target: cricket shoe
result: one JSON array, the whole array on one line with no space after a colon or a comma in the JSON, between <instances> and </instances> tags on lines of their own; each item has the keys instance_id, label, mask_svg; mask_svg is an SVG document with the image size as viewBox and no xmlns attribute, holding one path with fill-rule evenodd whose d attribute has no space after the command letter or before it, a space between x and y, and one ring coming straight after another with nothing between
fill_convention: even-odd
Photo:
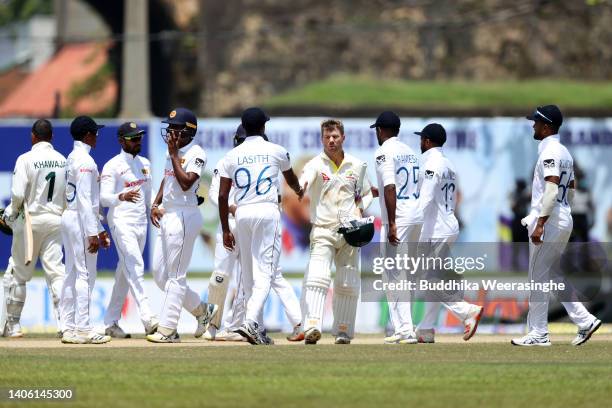
<instances>
[{"instance_id":1,"label":"cricket shoe","mask_svg":"<svg viewBox=\"0 0 612 408\"><path fill-rule=\"evenodd\" d=\"M210 304L204 303L203 305L204 309L204 313L196 318L198 324L194 336L198 338L202 337L207 330L209 326L211 321L217 313L219 307L215 304Z\"/></svg>"},{"instance_id":2,"label":"cricket shoe","mask_svg":"<svg viewBox=\"0 0 612 408\"><path fill-rule=\"evenodd\" d=\"M113 338L131 338L131 334L127 333L125 333L123 329L117 324L119 323L115 321L113 324L105 329L105 335L109 336Z\"/></svg>"},{"instance_id":3,"label":"cricket shoe","mask_svg":"<svg viewBox=\"0 0 612 408\"><path fill-rule=\"evenodd\" d=\"M548 334L542 335L537 335L529 333L521 338L511 340L512 345L529 347L534 346L541 346L546 347L551 346L551 343Z\"/></svg>"},{"instance_id":4,"label":"cricket shoe","mask_svg":"<svg viewBox=\"0 0 612 408\"><path fill-rule=\"evenodd\" d=\"M2 335L3 337L14 338L22 338L24 335L18 322L14 323L7 321L4 328Z\"/></svg>"},{"instance_id":5,"label":"cricket shoe","mask_svg":"<svg viewBox=\"0 0 612 408\"><path fill-rule=\"evenodd\" d=\"M351 343L351 339L346 332L339 332L335 339L335 344L349 344Z\"/></svg>"},{"instance_id":6,"label":"cricket shoe","mask_svg":"<svg viewBox=\"0 0 612 408\"><path fill-rule=\"evenodd\" d=\"M587 328L583 329L579 329L577 335L574 339L571 344L575 346L579 346L579 345L583 344L591 338L592 334L596 331L601 327L602 321L596 318L591 325Z\"/></svg>"},{"instance_id":7,"label":"cricket shoe","mask_svg":"<svg viewBox=\"0 0 612 408\"><path fill-rule=\"evenodd\" d=\"M291 335L287 336L287 340L293 342L298 342L303 341L305 337L304 332L303 332L301 323L293 327L293 331Z\"/></svg>"},{"instance_id":8,"label":"cricket shoe","mask_svg":"<svg viewBox=\"0 0 612 408\"><path fill-rule=\"evenodd\" d=\"M155 343L181 343L180 338L177 332L175 332L172 334L168 336L164 335L158 331L154 333L146 336L147 341Z\"/></svg>"},{"instance_id":9,"label":"cricket shoe","mask_svg":"<svg viewBox=\"0 0 612 408\"><path fill-rule=\"evenodd\" d=\"M397 333L391 336L385 337L384 342L386 344L417 344L418 340L414 332L403 332L401 333Z\"/></svg>"},{"instance_id":10,"label":"cricket shoe","mask_svg":"<svg viewBox=\"0 0 612 408\"><path fill-rule=\"evenodd\" d=\"M204 333L203 337L205 340L212 341L216 340L217 329L215 326L211 325L209 325L209 327L205 333Z\"/></svg>"},{"instance_id":11,"label":"cricket shoe","mask_svg":"<svg viewBox=\"0 0 612 408\"><path fill-rule=\"evenodd\" d=\"M274 345L274 340L270 337L267 335L267 331L268 330L264 329L260 331L260 335L263 341L263 344L266 345Z\"/></svg>"},{"instance_id":12,"label":"cricket shoe","mask_svg":"<svg viewBox=\"0 0 612 408\"><path fill-rule=\"evenodd\" d=\"M111 336L107 335L102 335L93 331L86 334L75 334L75 337L77 337L77 341L73 344L102 344L107 343L111 341Z\"/></svg>"},{"instance_id":13,"label":"cricket shoe","mask_svg":"<svg viewBox=\"0 0 612 408\"><path fill-rule=\"evenodd\" d=\"M250 344L255 345L260 345L265 344L264 340L261 335L258 324L255 322L246 321L235 331L247 340Z\"/></svg>"},{"instance_id":14,"label":"cricket shoe","mask_svg":"<svg viewBox=\"0 0 612 408\"><path fill-rule=\"evenodd\" d=\"M243 336L238 333L232 331L226 330L221 330L216 333L214 340L217 341L244 342L246 340Z\"/></svg>"},{"instance_id":15,"label":"cricket shoe","mask_svg":"<svg viewBox=\"0 0 612 408\"><path fill-rule=\"evenodd\" d=\"M316 344L321 338L321 334L320 330L314 327L307 329L304 333L305 344Z\"/></svg>"},{"instance_id":16,"label":"cricket shoe","mask_svg":"<svg viewBox=\"0 0 612 408\"><path fill-rule=\"evenodd\" d=\"M470 317L464 321L464 331L463 340L468 341L474 335L476 331L484 310L484 307L480 306L473 305L473 311Z\"/></svg>"},{"instance_id":17,"label":"cricket shoe","mask_svg":"<svg viewBox=\"0 0 612 408\"><path fill-rule=\"evenodd\" d=\"M85 344L86 342L85 338L80 336L77 336L73 331L69 330L65 330L62 335L61 340L62 343L67 344Z\"/></svg>"},{"instance_id":18,"label":"cricket shoe","mask_svg":"<svg viewBox=\"0 0 612 408\"><path fill-rule=\"evenodd\" d=\"M418 343L435 343L435 331L432 327L432 329L419 329L416 331L416 335Z\"/></svg>"},{"instance_id":19,"label":"cricket shoe","mask_svg":"<svg viewBox=\"0 0 612 408\"><path fill-rule=\"evenodd\" d=\"M159 325L159 321L157 317L153 316L147 321L143 321L143 325L145 330L145 335L150 335L156 332Z\"/></svg>"}]
</instances>

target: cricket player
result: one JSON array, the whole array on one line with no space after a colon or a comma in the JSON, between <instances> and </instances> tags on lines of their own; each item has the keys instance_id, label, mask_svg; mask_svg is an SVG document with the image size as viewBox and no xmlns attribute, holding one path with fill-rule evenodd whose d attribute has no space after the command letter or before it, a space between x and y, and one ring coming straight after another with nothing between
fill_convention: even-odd
<instances>
[{"instance_id":1,"label":"cricket player","mask_svg":"<svg viewBox=\"0 0 612 408\"><path fill-rule=\"evenodd\" d=\"M144 131L133 122L125 122L118 129L118 140L122 150L104 165L101 176L100 189L100 202L105 207L109 207L107 218L112 237L115 243L119 257L111 296L104 320L106 326L105 334L119 338L132 337L123 331L118 323L121 317L121 311L129 289L130 290L138 308L146 334L153 334L158 327L158 320L151 310L148 298L144 289L144 267L143 252L146 241L149 209L151 204L151 173L149 160L139 155Z\"/></svg>"},{"instance_id":2,"label":"cricket player","mask_svg":"<svg viewBox=\"0 0 612 408\"><path fill-rule=\"evenodd\" d=\"M573 225L571 206L576 184L574 177L573 159L566 147L561 144L558 133L563 121L562 113L556 105L539 106L527 119L534 121L534 139L540 141L538 148L538 158L533 175L531 210L528 216L522 220L522 224L527 227L531 240L529 247L529 280L540 282L551 280L553 269L559 266L559 261L571 234ZM528 332L526 336L510 341L514 346L551 346L548 331L548 315L549 293L532 292L529 299ZM572 344L576 346L585 343L600 326L602 322L594 316L579 302L562 302L570 318L578 327L578 332Z\"/></svg>"},{"instance_id":3,"label":"cricket player","mask_svg":"<svg viewBox=\"0 0 612 408\"><path fill-rule=\"evenodd\" d=\"M59 302L65 269L62 259L61 216L65 206L65 193L66 179L65 172L66 158L56 151L51 144L53 133L52 125L48 120L40 119L33 124L31 132L32 149L18 157L13 174L11 192L11 202L4 212L4 219L13 226L13 237L11 249L11 258L3 280L5 296L6 318L6 322L1 322L2 335L8 337L23 337L19 322L26 298L26 283L30 281L38 258L40 258L55 311L56 318L58 318ZM33 252L31 261L27 266L25 262L24 227L24 202L31 218Z\"/></svg>"},{"instance_id":4,"label":"cricket player","mask_svg":"<svg viewBox=\"0 0 612 408\"><path fill-rule=\"evenodd\" d=\"M343 123L339 120L332 119L321 122L321 139L323 146L323 152L309 161L305 166L299 182L310 196L310 215L312 226L310 237L310 260L304 279L302 298L302 309L306 344L315 344L321 338L323 314L326 296L331 283L332 261L336 265L336 274L334 284L333 313L334 319L332 332L336 337L335 344L349 344L354 335L354 330L360 285L359 249L348 244L343 235L337 231L342 217L361 218L363 211L370 205L374 198L371 184L366 174L367 168L366 163L344 152L343 143L345 139Z\"/></svg>"},{"instance_id":5,"label":"cricket player","mask_svg":"<svg viewBox=\"0 0 612 408\"><path fill-rule=\"evenodd\" d=\"M221 225L220 224L216 235L215 260L214 270L209 283L209 302L218 304L220 308L204 337L210 340L229 341L241 341L245 339L235 331L242 325L244 316L244 292L239 284L236 295L233 300L231 313L229 313L223 324L224 330L217 332L221 325L222 312L229 285L229 281L240 275L239 251L237 244L235 251L228 251L223 245ZM271 287L278 295L285 310L287 316L294 329L292 335L288 336L289 341L299 341L302 335L301 328L301 312L299 302L292 287L282 274L279 267L272 278ZM210 200L213 205L218 206L218 201L220 178L218 170L224 165L224 158L222 158L215 167L209 193ZM228 220L235 239L235 212L237 207L235 203L236 189L231 187L228 204L230 215ZM234 137L234 147L239 146L247 137L243 126L239 124ZM263 328L263 317L257 321L259 326ZM280 248L280 241L274 245ZM268 141L267 137L263 135L263 140ZM280 233L276 238L280 240Z\"/></svg>"},{"instance_id":6,"label":"cricket player","mask_svg":"<svg viewBox=\"0 0 612 408\"><path fill-rule=\"evenodd\" d=\"M277 272L280 253L280 213L278 200L279 190L279 172L282 172L288 184L301 199L303 191L291 167L289 154L283 147L264 140L265 124L270 118L259 108L249 108L242 113L241 121L246 133L246 140L227 154L220 169L219 210L225 248L232 251L238 246L242 276L241 280L246 302L245 322L237 331L252 344L271 344L266 338L261 316L274 277ZM233 184L236 207L235 214L237 237L231 231L229 221L229 197Z\"/></svg>"},{"instance_id":7,"label":"cricket player","mask_svg":"<svg viewBox=\"0 0 612 408\"><path fill-rule=\"evenodd\" d=\"M198 207L197 193L201 173L206 166L206 155L202 148L193 141L197 131L197 119L193 112L184 108L177 108L169 113L168 118L161 122L168 124L167 128L162 129L162 136L168 145L168 152L163 179L151 210L151 220L155 227L160 228L160 232L156 239L154 249L153 272L156 283L165 293L157 331L147 336L147 340L156 343L166 343L181 342L177 331L178 321L183 307L196 317L197 323L195 337L200 338L207 329L211 320L217 312L218 305L201 302L199 294L188 286L186 279L187 271L191 258L195 241L202 226L203 220Z\"/></svg>"},{"instance_id":8,"label":"cricket player","mask_svg":"<svg viewBox=\"0 0 612 408\"><path fill-rule=\"evenodd\" d=\"M104 128L88 116L78 116L71 124L70 130L75 145L66 162L66 184L65 195L67 207L62 216L61 223L61 232L65 252L66 274L63 284L60 302L60 315L63 332L62 342L74 344L100 344L109 342L111 337L93 332L90 318L90 309L91 295L95 282L97 271L97 249L110 247L110 238L100 222L99 199L99 177L97 165L89 153L96 145L99 129Z\"/></svg>"},{"instance_id":9,"label":"cricket player","mask_svg":"<svg viewBox=\"0 0 612 408\"><path fill-rule=\"evenodd\" d=\"M234 251L228 251L223 245L223 236L220 223L217 232L217 243L215 247L215 268L210 280L208 291L209 301L220 305L219 311L211 323L205 336L208 340L231 341L241 341L245 338L234 332L243 324L244 312L244 292L240 284L232 303L232 310L223 323L224 330L217 332L221 322L222 309L229 286L228 282L235 275L240 276L240 268L238 244ZM279 297L289 321L293 327L293 333L286 339L290 341L302 341L304 336L301 328L302 313L300 309L300 304L290 283L284 278L279 267L272 278L271 287ZM220 178L218 169L223 166L223 157L217 164L214 171L209 193L211 203L218 207L219 186ZM234 216L236 209L235 198L237 189L231 188L228 202L230 215L228 220L233 234L236 228L236 222ZM246 138L246 132L243 126L239 124L234 137L234 147L239 146ZM263 328L263 317L257 321L259 326ZM276 239L280 240L282 234L278 234ZM267 136L263 135L263 140L268 141ZM281 247L280 242L274 245Z\"/></svg>"},{"instance_id":10,"label":"cricket player","mask_svg":"<svg viewBox=\"0 0 612 408\"><path fill-rule=\"evenodd\" d=\"M416 248L421 232L423 221L423 216L419 207L418 181L419 165L418 158L410 147L400 141L398 137L401 124L400 119L395 113L387 111L380 114L374 124L369 127L376 129L376 135L380 147L375 151L376 170L382 221L381 240L384 244L384 252L395 252L388 245L395 246L400 245L401 251L409 251ZM416 344L417 340L414 330L411 313L410 294L387 291L387 297L391 322L394 328L394 334L384 339L386 343ZM387 271L389 281L399 282L403 275L395 271Z\"/></svg>"},{"instance_id":11,"label":"cricket player","mask_svg":"<svg viewBox=\"0 0 612 408\"><path fill-rule=\"evenodd\" d=\"M420 188L419 193L419 210L423 215L424 222L419 240L424 243L430 254L443 258L442 251L446 251L457 239L459 232L458 222L454 214L457 194L456 190L457 176L454 166L448 158L443 153L442 147L446 141L446 130L439 124L433 123L427 125L422 131L414 133L421 137L422 165L419 177ZM441 302L464 324L463 340L468 341L475 333L483 311L483 307L471 304L462 300L446 300ZM426 301L425 306L425 315L417 329L417 338L420 343L434 343L434 329L440 309L440 302Z\"/></svg>"}]
</instances>

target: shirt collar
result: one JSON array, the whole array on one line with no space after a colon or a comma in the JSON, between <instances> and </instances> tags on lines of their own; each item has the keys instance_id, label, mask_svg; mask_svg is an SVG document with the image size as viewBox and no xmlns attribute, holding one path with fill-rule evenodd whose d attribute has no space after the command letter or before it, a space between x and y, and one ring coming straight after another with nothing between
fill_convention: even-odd
<instances>
[{"instance_id":1,"label":"shirt collar","mask_svg":"<svg viewBox=\"0 0 612 408\"><path fill-rule=\"evenodd\" d=\"M85 150L89 155L90 149L91 151L91 146L81 141L74 141L74 149L76 149Z\"/></svg>"},{"instance_id":2,"label":"shirt collar","mask_svg":"<svg viewBox=\"0 0 612 408\"><path fill-rule=\"evenodd\" d=\"M120 154L123 159L129 162L129 161L133 161L136 159L137 155L135 156L126 152L122 149Z\"/></svg>"},{"instance_id":3,"label":"shirt collar","mask_svg":"<svg viewBox=\"0 0 612 408\"><path fill-rule=\"evenodd\" d=\"M49 142L43 141L42 141L33 145L31 150L47 150L52 148L52 146Z\"/></svg>"},{"instance_id":4,"label":"shirt collar","mask_svg":"<svg viewBox=\"0 0 612 408\"><path fill-rule=\"evenodd\" d=\"M181 154L185 154L195 143L195 137L189 144L179 149L179 151Z\"/></svg>"},{"instance_id":5,"label":"shirt collar","mask_svg":"<svg viewBox=\"0 0 612 408\"><path fill-rule=\"evenodd\" d=\"M555 142L560 143L560 138L558 134L554 134L556 135L552 135L545 138L539 143L538 148L538 154L540 154L550 143L554 143Z\"/></svg>"},{"instance_id":6,"label":"shirt collar","mask_svg":"<svg viewBox=\"0 0 612 408\"><path fill-rule=\"evenodd\" d=\"M425 161L431 157L437 156L441 156L443 155L442 148L440 147L433 147L422 154L422 157L424 160Z\"/></svg>"},{"instance_id":7,"label":"shirt collar","mask_svg":"<svg viewBox=\"0 0 612 408\"><path fill-rule=\"evenodd\" d=\"M398 140L398 138L397 136L393 136L389 138L382 143L381 147L388 143L391 144Z\"/></svg>"},{"instance_id":8,"label":"shirt collar","mask_svg":"<svg viewBox=\"0 0 612 408\"><path fill-rule=\"evenodd\" d=\"M338 172L344 165L353 163L352 162L352 157L348 154L347 154L345 150L343 160L340 165L341 166L336 166L335 162L329 158L325 152L326 151L322 151L320 155L320 156L324 162L328 162L331 166L333 168L334 172Z\"/></svg>"},{"instance_id":9,"label":"shirt collar","mask_svg":"<svg viewBox=\"0 0 612 408\"><path fill-rule=\"evenodd\" d=\"M245 138L245 141L253 141L257 139L255 138L259 138L263 139L263 137L259 135L250 135Z\"/></svg>"}]
</instances>

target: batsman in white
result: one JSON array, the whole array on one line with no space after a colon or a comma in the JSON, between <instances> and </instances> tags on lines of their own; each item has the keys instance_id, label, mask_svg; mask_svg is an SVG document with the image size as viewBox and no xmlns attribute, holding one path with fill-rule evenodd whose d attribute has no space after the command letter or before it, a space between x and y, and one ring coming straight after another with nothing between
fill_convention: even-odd
<instances>
[{"instance_id":1,"label":"batsman in white","mask_svg":"<svg viewBox=\"0 0 612 408\"><path fill-rule=\"evenodd\" d=\"M245 323L236 331L253 344L270 344L265 334L261 317L274 277L278 270L278 263L280 255L280 212L278 202L279 172L282 172L288 184L301 199L303 192L298 180L291 167L289 154L283 147L264 140L265 124L270 119L260 108L249 108L243 112L241 120L247 136L244 142L227 153L220 169L219 210L223 235L223 242L226 249L233 251L238 243L242 281L246 304ZM233 183L236 206L235 215L237 236L235 239L229 223L229 199Z\"/></svg>"},{"instance_id":2,"label":"batsman in white","mask_svg":"<svg viewBox=\"0 0 612 408\"><path fill-rule=\"evenodd\" d=\"M149 209L151 205L151 173L149 160L139 155L144 131L133 122L125 122L118 129L118 140L122 151L106 163L102 170L100 186L100 202L105 207L109 207L107 218L110 230L117 249L119 259L115 275L115 281L104 321L106 327L105 334L119 338L132 337L123 331L118 324L125 299L129 289L137 305L146 334L154 334L159 322L151 309L144 287L144 267L143 252L146 241Z\"/></svg>"},{"instance_id":3,"label":"batsman in white","mask_svg":"<svg viewBox=\"0 0 612 408\"><path fill-rule=\"evenodd\" d=\"M375 151L376 170L382 221L381 238L384 253L400 251L406 251L409 255L416 249L422 229L423 217L419 207L418 181L419 165L418 158L410 147L400 141L398 136L401 124L400 119L395 113L387 111L380 114L375 123L369 127L376 129L376 135L380 147ZM384 339L386 343L416 344L417 340L414 330L411 312L410 293L406 291L401 292L390 290L387 294L391 322L394 328L394 334ZM387 279L391 282L398 282L406 277L397 270L386 271Z\"/></svg>"},{"instance_id":4,"label":"batsman in white","mask_svg":"<svg viewBox=\"0 0 612 408\"><path fill-rule=\"evenodd\" d=\"M457 177L454 165L444 154L442 147L446 141L446 130L439 124L433 123L427 125L422 131L414 133L421 137L422 167L419 177L420 188L419 193L419 211L423 213L424 221L419 241L424 243L425 252L432 256L446 257L443 252L448 251L459 235L459 224L454 214L456 203L457 193L456 189ZM462 300L446 300L441 302L464 324L464 333L463 338L466 342L474 335L483 312L483 307L471 304ZM438 318L441 303L437 301L426 301L424 317L417 329L417 338L420 343L434 343L434 327Z\"/></svg>"},{"instance_id":5,"label":"batsman in white","mask_svg":"<svg viewBox=\"0 0 612 408\"><path fill-rule=\"evenodd\" d=\"M194 140L197 130L197 118L189 109L177 108L169 113L169 117L162 122L169 125L161 131L162 135L168 146L168 153L164 171L164 176L151 210L151 220L155 227L160 228L154 248L153 273L157 286L165 292L157 332L146 336L148 341L159 343L180 342L177 327L181 311L183 307L197 319L195 338L201 338L218 309L218 305L202 303L199 295L188 286L186 277L195 242L203 222L198 206L197 192L201 174L206 164L206 156L204 151Z\"/></svg>"},{"instance_id":6,"label":"batsman in white","mask_svg":"<svg viewBox=\"0 0 612 408\"><path fill-rule=\"evenodd\" d=\"M70 129L74 142L74 147L67 160L66 169L66 187L65 192L67 207L62 216L61 223L61 232L65 252L66 272L60 300L60 316L63 332L62 342L76 344L92 343L97 344L105 343L111 340L110 336L103 336L93 331L90 319L90 311L91 293L95 283L97 271L97 254L99 247L106 248L110 247L110 238L100 222L98 171L97 165L89 153L96 145L99 129L104 128L88 116L79 116L73 120Z\"/></svg>"},{"instance_id":7,"label":"batsman in white","mask_svg":"<svg viewBox=\"0 0 612 408\"><path fill-rule=\"evenodd\" d=\"M344 152L343 143L345 139L343 122L332 119L321 122L321 139L323 146L323 152L309 161L305 166L299 182L310 197L310 215L312 226L310 237L310 260L304 279L302 297L302 309L306 344L315 344L321 338L323 314L326 296L331 284L332 262L337 268L334 282L333 313L334 319L332 334L336 336L335 344L349 344L354 335L355 323L360 286L359 249L348 244L342 234L338 232L341 217L360 218L363 212L372 202L374 197L371 185L366 173L367 169L366 163Z\"/></svg>"},{"instance_id":8,"label":"batsman in white","mask_svg":"<svg viewBox=\"0 0 612 408\"><path fill-rule=\"evenodd\" d=\"M11 337L21 337L20 319L26 296L26 284L31 278L38 258L40 258L55 310L58 319L59 302L65 269L62 262L61 215L65 207L66 163L64 156L54 150L51 144L53 133L52 125L48 120L40 119L33 124L31 132L32 149L18 157L12 179L11 202L4 212L4 218L13 228L13 237L11 251L12 256L3 280L5 304L0 306L6 309L6 321L0 321L1 335ZM24 240L25 226L23 214L25 210L24 202L31 217L33 259L26 265L26 252Z\"/></svg>"},{"instance_id":9,"label":"batsman in white","mask_svg":"<svg viewBox=\"0 0 612 408\"><path fill-rule=\"evenodd\" d=\"M231 311L221 324L221 319L230 281L236 277L240 280L239 245L232 251L227 250L223 245L221 225L219 225L216 236L214 270L209 283L209 302L218 304L220 308L205 335L205 339L224 341L240 341L245 339L234 331L242 325L245 311L244 292L240 284L231 306ZM287 316L294 329L288 340L293 341L299 341L301 333L301 312L299 302L292 287L282 274L279 267L273 277L271 283L271 288L278 294ZM218 206L218 199L220 180L219 169L224 166L224 157L217 164L214 170L209 193L210 200L213 205ZM236 188L231 188L228 202L230 215L228 219L231 231L237 241L235 228L236 224L235 217L236 206L235 202ZM246 138L246 132L243 126L239 124L234 137L234 147L239 146ZM262 317L257 321L260 326L264 323ZM280 242L274 245L280 248ZM268 141L267 137L263 135L264 140ZM223 330L217 331L221 326ZM280 233L277 237L280 241Z\"/></svg>"},{"instance_id":10,"label":"batsman in white","mask_svg":"<svg viewBox=\"0 0 612 408\"><path fill-rule=\"evenodd\" d=\"M576 185L573 167L573 159L566 147L561 144L558 132L563 120L562 113L556 105L548 105L535 108L535 112L526 118L534 121L534 139L540 141L538 148L538 158L533 175L531 210L528 216L522 220L522 224L527 227L531 238L529 246L529 279L538 282L546 282L553 277L554 268L558 268L560 259L572 232L573 222L571 214L571 205ZM549 293L531 292L529 300L528 327L529 332L526 336L510 341L514 346L551 346L548 331L548 315ZM584 344L603 323L586 310L582 303L574 301L561 301L570 318L578 327L578 333L572 344L576 346Z\"/></svg>"}]
</instances>

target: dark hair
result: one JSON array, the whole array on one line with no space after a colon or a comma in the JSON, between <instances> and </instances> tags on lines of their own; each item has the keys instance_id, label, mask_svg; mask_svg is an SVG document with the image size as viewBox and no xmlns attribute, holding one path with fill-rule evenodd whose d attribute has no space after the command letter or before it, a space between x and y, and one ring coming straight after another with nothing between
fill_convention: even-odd
<instances>
[{"instance_id":1,"label":"dark hair","mask_svg":"<svg viewBox=\"0 0 612 408\"><path fill-rule=\"evenodd\" d=\"M393 136L398 136L399 132L400 132L400 128L389 128L389 130Z\"/></svg>"},{"instance_id":2,"label":"dark hair","mask_svg":"<svg viewBox=\"0 0 612 408\"><path fill-rule=\"evenodd\" d=\"M32 133L39 139L45 140L49 140L52 138L52 134L53 130L50 121L44 119L40 119L35 121L32 127Z\"/></svg>"},{"instance_id":3,"label":"dark hair","mask_svg":"<svg viewBox=\"0 0 612 408\"><path fill-rule=\"evenodd\" d=\"M252 126L254 125L248 124L243 124L243 126L245 130L246 136L254 136L261 135L261 131L262 129L265 125L260 126L258 125Z\"/></svg>"}]
</instances>

